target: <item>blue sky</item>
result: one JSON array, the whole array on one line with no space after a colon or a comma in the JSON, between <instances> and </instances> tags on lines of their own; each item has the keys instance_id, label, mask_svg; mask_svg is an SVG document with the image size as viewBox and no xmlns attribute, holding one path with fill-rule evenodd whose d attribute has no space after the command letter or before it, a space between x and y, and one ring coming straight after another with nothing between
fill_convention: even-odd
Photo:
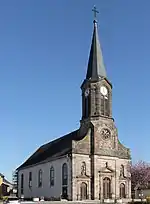
<instances>
[{"instance_id":1,"label":"blue sky","mask_svg":"<svg viewBox=\"0 0 150 204\"><path fill-rule=\"evenodd\" d=\"M53 1L45 0L27 0L25 1L15 0L13 1L0 1L0 137L1 141L0 156L0 172L5 174L8 179L11 179L12 171L19 165L42 144L69 132L79 127L79 121L81 117L81 95L80 86L85 76L93 27L93 14L91 10L95 4L100 12L98 16L99 26L99 34L105 63L108 76L113 85L113 115L115 119L118 130L120 140L127 146L131 148L133 161L141 159L150 162L149 154L150 134L150 110L149 106L150 94L149 90L150 84L150 59L149 55L150 51L150 15L149 11L150 5L150 0L128 0L124 1L116 0L71 0L57 0Z\"/></svg>"}]
</instances>

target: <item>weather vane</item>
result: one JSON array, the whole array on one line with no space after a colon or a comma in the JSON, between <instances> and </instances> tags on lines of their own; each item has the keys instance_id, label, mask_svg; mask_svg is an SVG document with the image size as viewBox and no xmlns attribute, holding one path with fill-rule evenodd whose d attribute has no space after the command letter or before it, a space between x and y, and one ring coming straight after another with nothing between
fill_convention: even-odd
<instances>
[{"instance_id":1,"label":"weather vane","mask_svg":"<svg viewBox=\"0 0 150 204\"><path fill-rule=\"evenodd\" d=\"M92 10L94 14L94 18L96 21L97 13L99 13L99 12L96 8L96 6L94 6L94 8Z\"/></svg>"}]
</instances>

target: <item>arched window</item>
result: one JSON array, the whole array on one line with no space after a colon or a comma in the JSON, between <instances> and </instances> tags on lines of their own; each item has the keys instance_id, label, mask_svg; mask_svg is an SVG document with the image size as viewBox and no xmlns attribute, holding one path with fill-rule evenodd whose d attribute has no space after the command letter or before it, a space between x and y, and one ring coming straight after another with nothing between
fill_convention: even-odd
<instances>
[{"instance_id":1,"label":"arched window","mask_svg":"<svg viewBox=\"0 0 150 204\"><path fill-rule=\"evenodd\" d=\"M120 198L125 198L126 197L125 194L125 185L126 184L122 183L120 185Z\"/></svg>"},{"instance_id":2,"label":"arched window","mask_svg":"<svg viewBox=\"0 0 150 204\"><path fill-rule=\"evenodd\" d=\"M104 97L101 93L101 115L104 115Z\"/></svg>"},{"instance_id":3,"label":"arched window","mask_svg":"<svg viewBox=\"0 0 150 204\"><path fill-rule=\"evenodd\" d=\"M105 100L104 98L105 102L105 116L109 116L110 115L109 104L109 100L108 96L105 96Z\"/></svg>"},{"instance_id":4,"label":"arched window","mask_svg":"<svg viewBox=\"0 0 150 204\"><path fill-rule=\"evenodd\" d=\"M33 187L32 186L32 172L29 172L29 188Z\"/></svg>"},{"instance_id":5,"label":"arched window","mask_svg":"<svg viewBox=\"0 0 150 204\"><path fill-rule=\"evenodd\" d=\"M86 110L85 105L85 100L84 93L82 93L82 116L84 119L85 115L85 108Z\"/></svg>"},{"instance_id":6,"label":"arched window","mask_svg":"<svg viewBox=\"0 0 150 204\"><path fill-rule=\"evenodd\" d=\"M90 100L90 89L88 88L85 90L84 91L82 96L83 98L82 97L83 105L83 117L85 118L89 117L90 113L90 103L91 105Z\"/></svg>"},{"instance_id":7,"label":"arched window","mask_svg":"<svg viewBox=\"0 0 150 204\"><path fill-rule=\"evenodd\" d=\"M21 194L25 193L24 192L24 176L22 172L21 177Z\"/></svg>"},{"instance_id":8,"label":"arched window","mask_svg":"<svg viewBox=\"0 0 150 204\"><path fill-rule=\"evenodd\" d=\"M82 162L81 169L81 175L86 175L86 163L84 162Z\"/></svg>"},{"instance_id":9,"label":"arched window","mask_svg":"<svg viewBox=\"0 0 150 204\"><path fill-rule=\"evenodd\" d=\"M50 186L54 186L54 168L53 165L50 169Z\"/></svg>"},{"instance_id":10,"label":"arched window","mask_svg":"<svg viewBox=\"0 0 150 204\"><path fill-rule=\"evenodd\" d=\"M38 187L42 187L42 170L40 169L38 173Z\"/></svg>"},{"instance_id":11,"label":"arched window","mask_svg":"<svg viewBox=\"0 0 150 204\"><path fill-rule=\"evenodd\" d=\"M106 199L111 198L111 180L110 179L106 177L106 178L103 179L103 198Z\"/></svg>"},{"instance_id":12,"label":"arched window","mask_svg":"<svg viewBox=\"0 0 150 204\"><path fill-rule=\"evenodd\" d=\"M85 118L89 117L90 113L90 97L88 96L86 97L85 98Z\"/></svg>"},{"instance_id":13,"label":"arched window","mask_svg":"<svg viewBox=\"0 0 150 204\"><path fill-rule=\"evenodd\" d=\"M62 167L62 185L68 185L68 168L66 163L64 163Z\"/></svg>"},{"instance_id":14,"label":"arched window","mask_svg":"<svg viewBox=\"0 0 150 204\"><path fill-rule=\"evenodd\" d=\"M124 177L124 165L121 165L120 170L120 177Z\"/></svg>"},{"instance_id":15,"label":"arched window","mask_svg":"<svg viewBox=\"0 0 150 204\"><path fill-rule=\"evenodd\" d=\"M101 115L108 116L110 116L110 108L109 99L110 101L109 96L109 92L107 88L105 86L105 90L106 90L103 94L102 92L100 96L101 100Z\"/></svg>"}]
</instances>

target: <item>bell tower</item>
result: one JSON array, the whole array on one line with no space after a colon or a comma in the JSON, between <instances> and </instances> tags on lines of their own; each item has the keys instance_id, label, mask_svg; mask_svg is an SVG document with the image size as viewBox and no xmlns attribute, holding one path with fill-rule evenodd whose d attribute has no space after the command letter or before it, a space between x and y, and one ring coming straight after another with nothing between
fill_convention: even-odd
<instances>
[{"instance_id":1,"label":"bell tower","mask_svg":"<svg viewBox=\"0 0 150 204\"><path fill-rule=\"evenodd\" d=\"M93 22L94 25L93 34L90 52L87 71L86 77L81 86L82 94L82 119L81 121L98 117L106 117L111 118L112 116L112 86L108 79L107 78L106 72L104 64L103 59L101 48L98 35L98 28L97 21L96 18Z\"/></svg>"},{"instance_id":2,"label":"bell tower","mask_svg":"<svg viewBox=\"0 0 150 204\"><path fill-rule=\"evenodd\" d=\"M128 190L126 197L131 198L130 185L131 187L130 173L128 169L130 160L131 159L130 150L123 145L119 140L118 135L118 131L113 118L112 117L112 85L108 80L103 60L102 52L99 40L98 33L98 25L96 17L93 22L93 33L88 63L86 76L81 86L82 96L82 117L80 122L80 126L78 135L80 140L76 144L75 149L75 153L82 154L82 158L86 161L88 158L88 162L90 171L90 195L92 200L95 199L103 200L103 198L112 198L115 200L117 197L120 198L119 191L120 193L120 185L123 181L120 175L120 168L122 164L126 170L126 174L123 179L124 179L126 187ZM96 8L93 9L96 15ZM88 155L90 156L85 158L84 155Z\"/></svg>"}]
</instances>

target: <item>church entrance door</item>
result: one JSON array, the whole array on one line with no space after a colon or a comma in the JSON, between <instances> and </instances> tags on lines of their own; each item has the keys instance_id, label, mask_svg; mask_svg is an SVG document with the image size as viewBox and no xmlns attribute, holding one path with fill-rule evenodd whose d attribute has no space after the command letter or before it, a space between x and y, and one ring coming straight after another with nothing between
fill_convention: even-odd
<instances>
[{"instance_id":1,"label":"church entrance door","mask_svg":"<svg viewBox=\"0 0 150 204\"><path fill-rule=\"evenodd\" d=\"M86 200L87 198L87 184L83 182L81 184L80 190L81 188L81 200Z\"/></svg>"},{"instance_id":2,"label":"church entrance door","mask_svg":"<svg viewBox=\"0 0 150 204\"><path fill-rule=\"evenodd\" d=\"M103 179L103 198L106 199L111 198L111 183L110 179L106 177L106 178Z\"/></svg>"}]
</instances>

